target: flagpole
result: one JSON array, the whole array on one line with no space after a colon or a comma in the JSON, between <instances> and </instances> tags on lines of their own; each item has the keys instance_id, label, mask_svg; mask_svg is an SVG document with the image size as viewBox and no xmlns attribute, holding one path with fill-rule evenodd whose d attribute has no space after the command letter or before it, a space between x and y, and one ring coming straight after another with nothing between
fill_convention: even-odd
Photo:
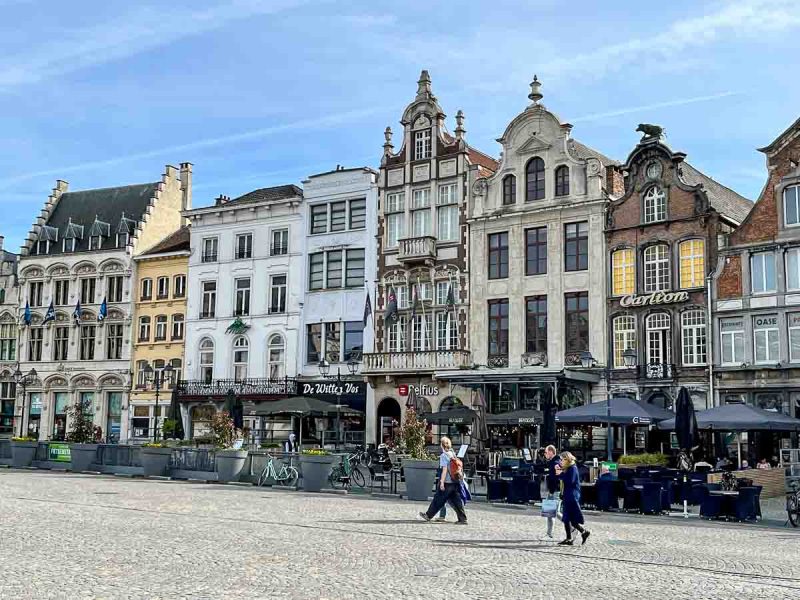
<instances>
[{"instance_id":1,"label":"flagpole","mask_svg":"<svg viewBox=\"0 0 800 600\"><path fill-rule=\"evenodd\" d=\"M418 274L417 279L417 298L418 298L422 308L422 321L421 334L422 347L423 351L429 350L427 342L427 338L428 332L424 301L422 300L420 292L421 288L420 278Z\"/></svg>"}]
</instances>

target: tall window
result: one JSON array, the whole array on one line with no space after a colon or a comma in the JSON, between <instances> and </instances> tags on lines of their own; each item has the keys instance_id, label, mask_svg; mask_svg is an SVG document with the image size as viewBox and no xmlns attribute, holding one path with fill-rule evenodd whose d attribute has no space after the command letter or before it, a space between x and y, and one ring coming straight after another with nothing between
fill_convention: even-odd
<instances>
[{"instance_id":1,"label":"tall window","mask_svg":"<svg viewBox=\"0 0 800 600\"><path fill-rule=\"evenodd\" d=\"M332 202L330 205L330 231L333 232L343 231L346 229L347 219L347 203L343 201L339 202Z\"/></svg>"},{"instance_id":2,"label":"tall window","mask_svg":"<svg viewBox=\"0 0 800 600\"><path fill-rule=\"evenodd\" d=\"M488 235L488 279L495 279L504 278L508 277L508 265L509 261L508 248L508 232L502 232Z\"/></svg>"},{"instance_id":3,"label":"tall window","mask_svg":"<svg viewBox=\"0 0 800 600\"><path fill-rule=\"evenodd\" d=\"M404 193L392 193L386 195L386 202L385 211L386 215L387 247L390 248L396 247L405 234Z\"/></svg>"},{"instance_id":4,"label":"tall window","mask_svg":"<svg viewBox=\"0 0 800 600\"><path fill-rule=\"evenodd\" d=\"M526 169L526 201L531 201L544 199L545 195L545 165L543 160L539 157L535 157L528 162Z\"/></svg>"},{"instance_id":5,"label":"tall window","mask_svg":"<svg viewBox=\"0 0 800 600\"><path fill-rule=\"evenodd\" d=\"M788 186L783 190L785 225L787 226L794 226L800 224L800 186Z\"/></svg>"},{"instance_id":6,"label":"tall window","mask_svg":"<svg viewBox=\"0 0 800 600\"><path fill-rule=\"evenodd\" d=\"M218 238L214 237L212 238L204 238L202 242L202 257L201 259L203 263L216 262L218 258Z\"/></svg>"},{"instance_id":7,"label":"tall window","mask_svg":"<svg viewBox=\"0 0 800 600\"><path fill-rule=\"evenodd\" d=\"M431 314L418 314L411 319L412 337L412 351L429 351L433 349L432 342Z\"/></svg>"},{"instance_id":8,"label":"tall window","mask_svg":"<svg viewBox=\"0 0 800 600\"><path fill-rule=\"evenodd\" d=\"M150 339L151 317L147 316L142 316L139 320L139 334L138 338L139 342L148 342Z\"/></svg>"},{"instance_id":9,"label":"tall window","mask_svg":"<svg viewBox=\"0 0 800 600\"><path fill-rule=\"evenodd\" d=\"M69 304L69 280L64 279L60 280L55 280L55 296L54 301L56 305L64 306Z\"/></svg>"},{"instance_id":10,"label":"tall window","mask_svg":"<svg viewBox=\"0 0 800 600\"><path fill-rule=\"evenodd\" d=\"M249 315L250 305L250 295L251 291L250 284L250 278L239 278L235 280L235 288L236 292L235 301L235 316L245 316Z\"/></svg>"},{"instance_id":11,"label":"tall window","mask_svg":"<svg viewBox=\"0 0 800 600\"><path fill-rule=\"evenodd\" d=\"M325 260L325 255L322 251L318 253L313 253L309 255L309 290L316 290L323 289L325 280L324 266Z\"/></svg>"},{"instance_id":12,"label":"tall window","mask_svg":"<svg viewBox=\"0 0 800 600\"><path fill-rule=\"evenodd\" d=\"M16 324L7 323L0 325L0 361L12 361L16 360L16 332L17 328Z\"/></svg>"},{"instance_id":13,"label":"tall window","mask_svg":"<svg viewBox=\"0 0 800 600\"><path fill-rule=\"evenodd\" d=\"M437 237L439 241L457 241L459 232L458 219L458 209L457 184L448 184L439 187L439 191L437 201Z\"/></svg>"},{"instance_id":14,"label":"tall window","mask_svg":"<svg viewBox=\"0 0 800 600\"><path fill-rule=\"evenodd\" d=\"M566 352L581 352L589 349L589 321L588 292L565 293Z\"/></svg>"},{"instance_id":15,"label":"tall window","mask_svg":"<svg viewBox=\"0 0 800 600\"><path fill-rule=\"evenodd\" d=\"M287 275L274 275L270 277L270 304L269 313L284 313L286 310L287 284Z\"/></svg>"},{"instance_id":16,"label":"tall window","mask_svg":"<svg viewBox=\"0 0 800 600\"><path fill-rule=\"evenodd\" d=\"M343 359L346 363L351 360L361 361L363 352L363 333L364 327L362 321L344 322L344 341L343 348L344 352Z\"/></svg>"},{"instance_id":17,"label":"tall window","mask_svg":"<svg viewBox=\"0 0 800 600\"><path fill-rule=\"evenodd\" d=\"M184 314L172 314L172 327L171 340L182 340L184 336Z\"/></svg>"},{"instance_id":18,"label":"tall window","mask_svg":"<svg viewBox=\"0 0 800 600\"><path fill-rule=\"evenodd\" d=\"M95 299L96 279L94 278L85 278L81 280L81 303L85 305L85 304L89 304L94 303Z\"/></svg>"},{"instance_id":19,"label":"tall window","mask_svg":"<svg viewBox=\"0 0 800 600\"><path fill-rule=\"evenodd\" d=\"M565 236L565 271L575 271L588 269L588 222L582 222L565 224L564 228Z\"/></svg>"},{"instance_id":20,"label":"tall window","mask_svg":"<svg viewBox=\"0 0 800 600\"><path fill-rule=\"evenodd\" d=\"M157 280L157 299L167 299L169 295L169 277L159 277Z\"/></svg>"},{"instance_id":21,"label":"tall window","mask_svg":"<svg viewBox=\"0 0 800 600\"><path fill-rule=\"evenodd\" d=\"M690 310L684 312L681 316L682 334L683 364L687 366L698 365L704 365L706 362L706 325L705 312L702 310Z\"/></svg>"},{"instance_id":22,"label":"tall window","mask_svg":"<svg viewBox=\"0 0 800 600\"><path fill-rule=\"evenodd\" d=\"M387 340L388 350L391 352L405 352L407 348L406 335L406 316L400 316L395 323L388 326Z\"/></svg>"},{"instance_id":23,"label":"tall window","mask_svg":"<svg viewBox=\"0 0 800 600\"><path fill-rule=\"evenodd\" d=\"M654 313L647 317L645 324L647 339L647 360L648 364L658 365L671 364L671 321L669 313Z\"/></svg>"},{"instance_id":24,"label":"tall window","mask_svg":"<svg viewBox=\"0 0 800 600\"><path fill-rule=\"evenodd\" d=\"M778 319L776 315L753 317L754 351L755 363L776 363L779 359L779 338Z\"/></svg>"},{"instance_id":25,"label":"tall window","mask_svg":"<svg viewBox=\"0 0 800 600\"><path fill-rule=\"evenodd\" d=\"M28 361L42 361L43 328L41 327L29 327L28 354Z\"/></svg>"},{"instance_id":26,"label":"tall window","mask_svg":"<svg viewBox=\"0 0 800 600\"><path fill-rule=\"evenodd\" d=\"M530 353L537 352L547 352L547 295L526 297L526 352Z\"/></svg>"},{"instance_id":27,"label":"tall window","mask_svg":"<svg viewBox=\"0 0 800 600\"><path fill-rule=\"evenodd\" d=\"M167 315L157 315L155 321L155 341L164 341L167 339L168 319Z\"/></svg>"},{"instance_id":28,"label":"tall window","mask_svg":"<svg viewBox=\"0 0 800 600\"><path fill-rule=\"evenodd\" d=\"M612 295L617 296L633 294L635 289L635 251L631 248L626 248L617 250L612 253Z\"/></svg>"},{"instance_id":29,"label":"tall window","mask_svg":"<svg viewBox=\"0 0 800 600\"><path fill-rule=\"evenodd\" d=\"M547 274L547 227L538 227L525 230L526 242L526 275Z\"/></svg>"},{"instance_id":30,"label":"tall window","mask_svg":"<svg viewBox=\"0 0 800 600\"><path fill-rule=\"evenodd\" d=\"M319 204L311 207L311 234L327 233L328 228L328 204Z\"/></svg>"},{"instance_id":31,"label":"tall window","mask_svg":"<svg viewBox=\"0 0 800 600\"><path fill-rule=\"evenodd\" d=\"M174 298L181 298L185 297L186 293L186 275L176 275L174 278Z\"/></svg>"},{"instance_id":32,"label":"tall window","mask_svg":"<svg viewBox=\"0 0 800 600\"><path fill-rule=\"evenodd\" d=\"M236 240L235 259L248 259L252 258L252 234L248 233L236 235Z\"/></svg>"},{"instance_id":33,"label":"tall window","mask_svg":"<svg viewBox=\"0 0 800 600\"><path fill-rule=\"evenodd\" d=\"M414 132L414 146L415 150L414 159L416 160L427 159L431 157L432 148L431 143L431 129L426 129L424 130Z\"/></svg>"},{"instance_id":34,"label":"tall window","mask_svg":"<svg viewBox=\"0 0 800 600\"><path fill-rule=\"evenodd\" d=\"M568 196L570 191L569 167L566 165L560 165L555 171L555 196Z\"/></svg>"},{"instance_id":35,"label":"tall window","mask_svg":"<svg viewBox=\"0 0 800 600\"><path fill-rule=\"evenodd\" d=\"M613 334L614 368L618 369L625 367L623 355L626 350L635 349L636 343L636 322L635 317L627 315L618 316L613 319Z\"/></svg>"},{"instance_id":36,"label":"tall window","mask_svg":"<svg viewBox=\"0 0 800 600\"><path fill-rule=\"evenodd\" d=\"M214 355L214 342L210 339L206 338L200 342L199 362L200 370L200 377L203 382L210 383L213 379Z\"/></svg>"},{"instance_id":37,"label":"tall window","mask_svg":"<svg viewBox=\"0 0 800 600\"><path fill-rule=\"evenodd\" d=\"M509 349L509 301L506 299L488 300L488 314L489 344L488 351L489 357L508 357Z\"/></svg>"},{"instance_id":38,"label":"tall window","mask_svg":"<svg viewBox=\"0 0 800 600\"><path fill-rule=\"evenodd\" d=\"M240 336L234 341L233 350L233 376L235 381L241 381L247 378L249 358L249 342L244 336Z\"/></svg>"},{"instance_id":39,"label":"tall window","mask_svg":"<svg viewBox=\"0 0 800 600\"><path fill-rule=\"evenodd\" d=\"M680 288L692 288L703 287L704 283L705 271L704 240L699 239L685 241L680 243L679 247L680 267Z\"/></svg>"},{"instance_id":40,"label":"tall window","mask_svg":"<svg viewBox=\"0 0 800 600\"><path fill-rule=\"evenodd\" d=\"M787 315L789 344L789 361L795 363L800 361L800 313L790 313Z\"/></svg>"},{"instance_id":41,"label":"tall window","mask_svg":"<svg viewBox=\"0 0 800 600\"><path fill-rule=\"evenodd\" d=\"M106 355L108 360L118 360L122 358L123 330L123 324L119 323L114 324L108 324L106 327Z\"/></svg>"},{"instance_id":42,"label":"tall window","mask_svg":"<svg viewBox=\"0 0 800 600\"><path fill-rule=\"evenodd\" d=\"M200 318L215 318L216 300L216 293L217 285L215 281L202 282L202 304Z\"/></svg>"},{"instance_id":43,"label":"tall window","mask_svg":"<svg viewBox=\"0 0 800 600\"><path fill-rule=\"evenodd\" d=\"M109 276L107 279L107 302L122 302L123 292L123 276Z\"/></svg>"},{"instance_id":44,"label":"tall window","mask_svg":"<svg viewBox=\"0 0 800 600\"><path fill-rule=\"evenodd\" d=\"M741 365L745 360L745 342L744 323L741 317L734 318L720 319L721 363L728 365Z\"/></svg>"},{"instance_id":45,"label":"tall window","mask_svg":"<svg viewBox=\"0 0 800 600\"><path fill-rule=\"evenodd\" d=\"M95 354L95 346L96 326L92 325L82 325L80 329L80 351L79 356L80 360L94 360Z\"/></svg>"},{"instance_id":46,"label":"tall window","mask_svg":"<svg viewBox=\"0 0 800 600\"><path fill-rule=\"evenodd\" d=\"M458 348L458 334L456 321L452 311L436 312L436 331L437 349L442 350L449 350Z\"/></svg>"},{"instance_id":47,"label":"tall window","mask_svg":"<svg viewBox=\"0 0 800 600\"><path fill-rule=\"evenodd\" d=\"M324 287L327 288L338 288L342 286L343 260L343 250L336 250L325 253L326 267L326 277Z\"/></svg>"},{"instance_id":48,"label":"tall window","mask_svg":"<svg viewBox=\"0 0 800 600\"><path fill-rule=\"evenodd\" d=\"M651 223L666 220L666 197L664 192L657 186L652 186L646 193L644 197L644 223Z\"/></svg>"},{"instance_id":49,"label":"tall window","mask_svg":"<svg viewBox=\"0 0 800 600\"><path fill-rule=\"evenodd\" d=\"M286 377L285 362L285 344L282 336L276 334L269 337L268 348L268 377L271 379L280 379Z\"/></svg>"},{"instance_id":50,"label":"tall window","mask_svg":"<svg viewBox=\"0 0 800 600\"><path fill-rule=\"evenodd\" d=\"M42 306L43 298L43 282L39 281L33 281L29 283L29 301L31 307L38 307Z\"/></svg>"},{"instance_id":51,"label":"tall window","mask_svg":"<svg viewBox=\"0 0 800 600\"><path fill-rule=\"evenodd\" d=\"M413 189L411 218L412 220L412 237L418 237L431 235L430 188Z\"/></svg>"},{"instance_id":52,"label":"tall window","mask_svg":"<svg viewBox=\"0 0 800 600\"><path fill-rule=\"evenodd\" d=\"M647 247L644 252L644 291L648 293L668 290L670 286L669 250L667 245L663 244L658 244Z\"/></svg>"},{"instance_id":53,"label":"tall window","mask_svg":"<svg viewBox=\"0 0 800 600\"><path fill-rule=\"evenodd\" d=\"M775 292L776 288L776 284L775 261L773 252L760 252L751 255L751 284L753 293Z\"/></svg>"},{"instance_id":54,"label":"tall window","mask_svg":"<svg viewBox=\"0 0 800 600\"><path fill-rule=\"evenodd\" d=\"M280 256L288 254L288 248L289 242L288 229L283 228L281 229L277 229L272 231L271 249L270 254L273 256Z\"/></svg>"},{"instance_id":55,"label":"tall window","mask_svg":"<svg viewBox=\"0 0 800 600\"><path fill-rule=\"evenodd\" d=\"M503 178L502 193L502 205L512 205L516 203L516 177L513 175L508 175Z\"/></svg>"},{"instance_id":56,"label":"tall window","mask_svg":"<svg viewBox=\"0 0 800 600\"><path fill-rule=\"evenodd\" d=\"M329 322L324 324L324 331L325 333L323 341L324 346L323 350L325 358L328 362L335 363L340 362L341 346L341 324L338 322Z\"/></svg>"},{"instance_id":57,"label":"tall window","mask_svg":"<svg viewBox=\"0 0 800 600\"><path fill-rule=\"evenodd\" d=\"M322 352L322 323L315 323L307 325L307 340L306 349L307 351L306 362L310 364L319 363L323 355Z\"/></svg>"},{"instance_id":58,"label":"tall window","mask_svg":"<svg viewBox=\"0 0 800 600\"><path fill-rule=\"evenodd\" d=\"M153 282L151 278L146 278L141 280L140 300L144 301L152 299L153 291Z\"/></svg>"},{"instance_id":59,"label":"tall window","mask_svg":"<svg viewBox=\"0 0 800 600\"><path fill-rule=\"evenodd\" d=\"M365 253L364 249L348 249L346 252L346 270L345 287L360 287L364 285L365 279Z\"/></svg>"},{"instance_id":60,"label":"tall window","mask_svg":"<svg viewBox=\"0 0 800 600\"><path fill-rule=\"evenodd\" d=\"M349 228L351 229L364 229L366 226L366 199L364 198L356 199L350 201Z\"/></svg>"}]
</instances>

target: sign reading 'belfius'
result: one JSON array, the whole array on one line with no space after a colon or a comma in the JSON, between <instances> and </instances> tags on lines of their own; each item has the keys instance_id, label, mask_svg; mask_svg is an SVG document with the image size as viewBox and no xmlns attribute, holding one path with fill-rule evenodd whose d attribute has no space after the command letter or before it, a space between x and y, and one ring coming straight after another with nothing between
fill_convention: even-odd
<instances>
[{"instance_id":1,"label":"sign reading 'belfius'","mask_svg":"<svg viewBox=\"0 0 800 600\"><path fill-rule=\"evenodd\" d=\"M635 295L635 294L623 296L620 300L620 305L623 307L637 306L658 305L685 302L689 300L689 294L685 291L678 291L676 292L656 292L646 295Z\"/></svg>"}]
</instances>

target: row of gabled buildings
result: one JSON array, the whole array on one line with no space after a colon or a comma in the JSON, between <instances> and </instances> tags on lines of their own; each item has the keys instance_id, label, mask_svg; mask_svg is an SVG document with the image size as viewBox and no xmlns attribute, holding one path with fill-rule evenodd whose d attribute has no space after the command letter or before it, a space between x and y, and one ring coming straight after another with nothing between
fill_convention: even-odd
<instances>
[{"instance_id":1,"label":"row of gabled buildings","mask_svg":"<svg viewBox=\"0 0 800 600\"><path fill-rule=\"evenodd\" d=\"M644 136L621 163L573 139L572 128L544 106L541 83L533 79L526 108L502 132L498 160L467 143L464 114L458 110L452 134L426 71L422 72L415 97L402 114L402 132L386 128L379 168L337 169L307 178L302 184L263 188L233 199L221 195L211 206L191 208L191 164L168 168L160 182L72 193L59 181L18 256L5 253L5 310L0 313L3 415L15 404L13 421L47 439L64 434L64 407L85 393L92 396L97 422L113 439L148 439L157 420L152 373L163 373L162 400L175 389L187 431L197 434L231 391L244 400L248 426L265 440L277 433L258 412L262 403L290 395L313 395L364 411L366 418L343 420L348 442L379 442L393 435L410 395L427 412L484 402L492 413L539 407L550 400L563 408L620 394L670 407L680 386L688 387L698 408L729 401L750 402L797 414L800 363L800 293L800 196L796 195L798 123L767 147L768 183L755 204L700 172L665 144L658 126L639 126ZM320 420L308 425L319 439L335 425Z\"/></svg>"}]
</instances>

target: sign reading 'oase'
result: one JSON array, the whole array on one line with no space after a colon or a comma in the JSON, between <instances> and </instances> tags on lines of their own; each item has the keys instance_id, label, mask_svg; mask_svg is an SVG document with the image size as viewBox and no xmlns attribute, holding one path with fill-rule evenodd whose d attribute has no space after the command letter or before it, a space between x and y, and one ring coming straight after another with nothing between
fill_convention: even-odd
<instances>
[{"instance_id":1,"label":"sign reading 'oase'","mask_svg":"<svg viewBox=\"0 0 800 600\"><path fill-rule=\"evenodd\" d=\"M623 307L637 306L658 305L685 302L689 300L689 294L685 291L680 291L676 292L657 292L646 295L629 295L623 296L620 300L620 305Z\"/></svg>"}]
</instances>

